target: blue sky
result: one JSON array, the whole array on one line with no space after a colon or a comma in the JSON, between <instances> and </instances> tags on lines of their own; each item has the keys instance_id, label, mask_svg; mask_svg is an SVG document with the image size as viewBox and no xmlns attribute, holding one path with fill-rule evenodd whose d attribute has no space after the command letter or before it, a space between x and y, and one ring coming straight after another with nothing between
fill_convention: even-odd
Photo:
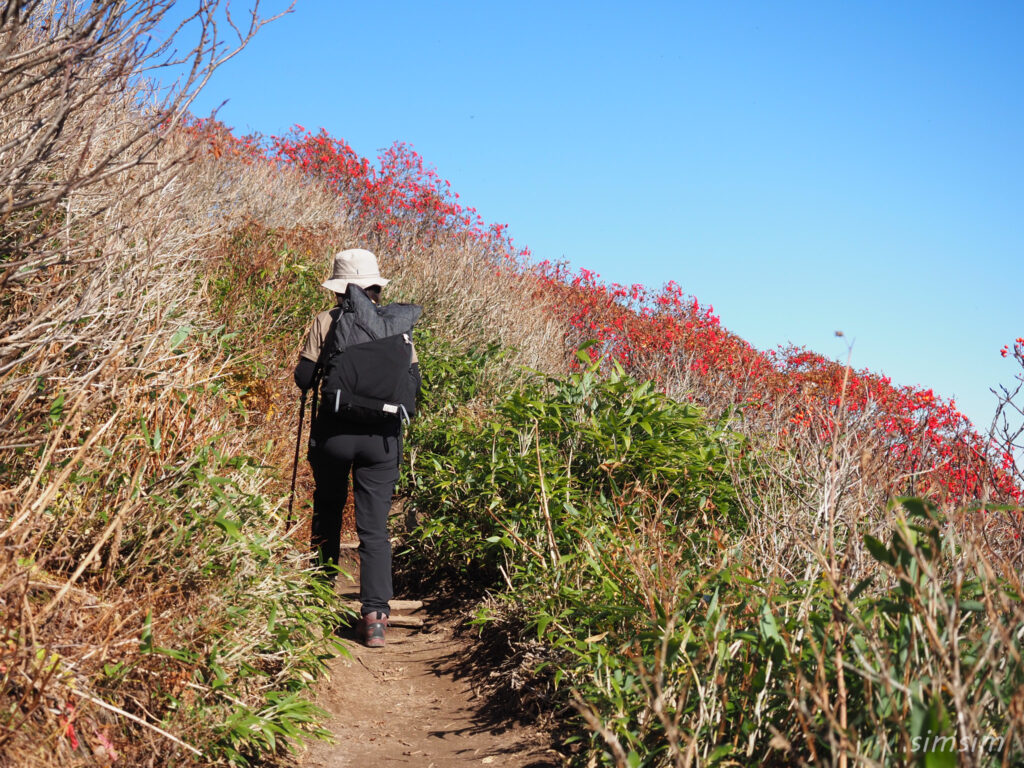
<instances>
[{"instance_id":1,"label":"blue sky","mask_svg":"<svg viewBox=\"0 0 1024 768\"><path fill-rule=\"evenodd\" d=\"M566 260L615 282L678 283L721 316L724 325L763 350L790 342L845 361L848 341L854 340L852 363L952 398L980 427L987 427L995 402L988 389L1011 380L1016 371L998 352L1024 330L1024 45L1024 3L899 2L556 3L416 2L358 3L300 0L293 13L264 28L246 50L219 71L195 104L201 115L227 100L218 117L241 132L283 133L294 123L327 130L370 158L396 140L410 143L486 220L509 223L512 236L540 259Z\"/></svg>"}]
</instances>

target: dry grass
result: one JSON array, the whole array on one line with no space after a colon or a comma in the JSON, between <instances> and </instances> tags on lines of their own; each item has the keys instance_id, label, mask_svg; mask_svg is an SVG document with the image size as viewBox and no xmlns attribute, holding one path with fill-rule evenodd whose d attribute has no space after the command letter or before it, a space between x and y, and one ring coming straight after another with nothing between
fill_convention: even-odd
<instances>
[{"instance_id":1,"label":"dry grass","mask_svg":"<svg viewBox=\"0 0 1024 768\"><path fill-rule=\"evenodd\" d=\"M268 475L236 457L253 453L248 413L227 378L233 367L201 292L207 250L241 221L258 215L276 221L320 223L337 215L329 199L270 170L198 161L197 147L173 127L185 104L216 63L232 52L212 33L217 7L202 11L189 74L172 90L156 94L136 75L166 55L169 49L142 50L137 41L164 18L163 3L7 3L0 28L0 245L0 468L2 472L0 554L0 764L21 766L194 759L221 736L215 729L236 708L211 691L196 666L229 648L235 656L219 661L241 703L258 707L268 689L295 672L287 659L267 657L268 621L258 602L282 599L283 577L254 554L253 541L271 557L288 558L279 518L260 521L258 538L242 542L229 534L248 516L276 506L264 498ZM234 43L242 47L262 23L254 17ZM243 663L264 669L264 675L244 680ZM252 608L249 619L237 619L237 611Z\"/></svg>"},{"instance_id":2,"label":"dry grass","mask_svg":"<svg viewBox=\"0 0 1024 768\"><path fill-rule=\"evenodd\" d=\"M512 363L551 373L565 372L570 353L567 346L565 325L552 317L537 300L535 283L519 269L491 251L478 240L454 236L434 242L425 248L412 246L383 255L382 268L396 275L394 292L426 306L425 323L439 330L444 338L459 346L470 347L493 341L513 351Z\"/></svg>"},{"instance_id":3,"label":"dry grass","mask_svg":"<svg viewBox=\"0 0 1024 768\"><path fill-rule=\"evenodd\" d=\"M707 764L715 747L729 741L739 759L777 765L866 766L917 764L930 745L945 745L960 766L1006 766L1018 764L1024 752L1024 554L1020 511L955 509L898 504L880 489L877 472L862 449L866 415L848 416L848 428L816 443L787 441L782 434L760 435L735 465L733 477L745 522L735 537L723 537L719 561L702 563L701 571L722 593L718 611L674 605L677 592L692 596L695 585L670 563L678 551L657 552L661 546L646 531L624 532L621 540L648 553L629 568L641 576L655 561L667 579L643 586L642 600L671 607L658 628L662 642L646 658L637 645L633 669L646 692L642 711L630 713L631 723L660 723L662 754L653 764L689 767ZM616 766L628 766L623 743L591 706L577 700L576 706L606 745ZM780 652L775 650L761 613L766 605L774 616ZM713 574L738 571L747 586L719 580ZM679 638L701 638L689 651L679 651ZM758 642L740 640L739 631L753 633ZM872 551L872 539L883 544L885 555ZM743 711L727 715L727 703Z\"/></svg>"}]
</instances>

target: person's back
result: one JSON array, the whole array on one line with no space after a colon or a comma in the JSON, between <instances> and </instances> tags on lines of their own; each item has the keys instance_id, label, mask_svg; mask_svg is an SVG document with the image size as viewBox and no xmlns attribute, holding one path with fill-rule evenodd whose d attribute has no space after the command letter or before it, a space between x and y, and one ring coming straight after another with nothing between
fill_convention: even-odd
<instances>
[{"instance_id":1,"label":"person's back","mask_svg":"<svg viewBox=\"0 0 1024 768\"><path fill-rule=\"evenodd\" d=\"M383 646L392 590L390 541L387 529L388 512L400 469L402 415L414 408L421 382L410 330L422 311L414 305L393 305L378 309L380 290L389 281L381 277L373 253L360 249L349 249L335 256L332 277L322 285L337 295L338 306L315 316L295 371L295 383L305 391L324 382L311 428L308 456L315 479L311 541L315 565L332 581L338 565L342 516L351 471L359 545L361 613L360 634L369 647ZM356 391L366 383L350 383L368 378L384 379L404 376L404 381L397 381L401 403ZM386 355L395 373L381 376L381 355ZM373 344L384 339L393 339L386 351L377 350ZM345 367L359 366L362 358L363 371L346 374Z\"/></svg>"},{"instance_id":2,"label":"person's back","mask_svg":"<svg viewBox=\"0 0 1024 768\"><path fill-rule=\"evenodd\" d=\"M411 332L422 311L419 306L407 304L390 304L380 308L358 287L350 286L334 316L333 322L318 359L321 385L320 393L323 411L332 413L339 418L364 423L391 422L396 415L407 421L414 414L416 405L417 383L410 373L414 359Z\"/></svg>"}]
</instances>

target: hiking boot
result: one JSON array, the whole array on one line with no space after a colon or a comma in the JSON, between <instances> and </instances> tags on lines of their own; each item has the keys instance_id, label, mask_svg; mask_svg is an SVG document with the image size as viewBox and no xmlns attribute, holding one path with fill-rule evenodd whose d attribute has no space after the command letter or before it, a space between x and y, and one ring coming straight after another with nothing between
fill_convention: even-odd
<instances>
[{"instance_id":1,"label":"hiking boot","mask_svg":"<svg viewBox=\"0 0 1024 768\"><path fill-rule=\"evenodd\" d=\"M366 647L376 648L385 646L386 642L385 634L388 622L388 616L381 612L371 612L362 616L357 627L357 635Z\"/></svg>"}]
</instances>

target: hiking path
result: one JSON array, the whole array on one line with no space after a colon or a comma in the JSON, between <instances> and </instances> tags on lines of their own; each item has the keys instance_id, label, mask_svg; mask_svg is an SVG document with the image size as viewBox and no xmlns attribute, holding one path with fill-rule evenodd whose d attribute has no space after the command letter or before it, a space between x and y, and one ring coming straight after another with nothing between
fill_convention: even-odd
<instances>
[{"instance_id":1,"label":"hiking path","mask_svg":"<svg viewBox=\"0 0 1024 768\"><path fill-rule=\"evenodd\" d=\"M329 675L319 685L316 703L331 714L326 726L333 734L334 743L311 742L297 760L302 768L340 768L371 765L386 766L408 765L420 768L449 768L489 765L513 768L555 768L563 764L558 753L551 749L551 737L539 727L518 722L515 713L478 688L469 669L470 640L457 633L461 616L428 599L420 606L411 602L406 610L393 602L392 617L399 622L423 626L389 626L387 646L380 649L365 648L345 633L351 657L340 656L330 662ZM355 601L358 597L358 575L338 586L343 598ZM351 571L359 569L354 557L344 566Z\"/></svg>"}]
</instances>

